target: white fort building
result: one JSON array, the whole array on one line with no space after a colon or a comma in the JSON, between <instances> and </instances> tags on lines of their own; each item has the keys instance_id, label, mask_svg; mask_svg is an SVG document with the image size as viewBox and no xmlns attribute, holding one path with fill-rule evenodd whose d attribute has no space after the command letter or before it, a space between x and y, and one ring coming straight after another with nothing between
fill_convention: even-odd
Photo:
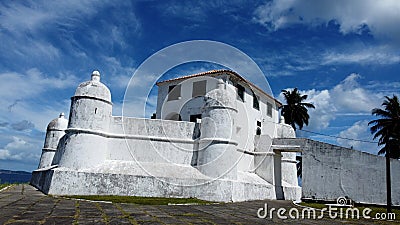
<instances>
[{"instance_id":1,"label":"white fort building","mask_svg":"<svg viewBox=\"0 0 400 225\"><path fill-rule=\"evenodd\" d=\"M274 141L283 138L295 138L295 131L281 120L278 109L281 103L233 71L225 70L214 70L157 83L158 87L157 111L152 119L113 116L110 90L100 82L100 74L97 70L93 72L90 80L79 85L71 101L70 113L67 120L63 114L48 125L45 141L38 169L33 172L31 184L47 194L58 195L120 195L162 197L192 197L207 200L228 202L261 199L278 199L301 200L301 189L298 185L295 158L300 146L282 145L274 145Z\"/></svg>"}]
</instances>

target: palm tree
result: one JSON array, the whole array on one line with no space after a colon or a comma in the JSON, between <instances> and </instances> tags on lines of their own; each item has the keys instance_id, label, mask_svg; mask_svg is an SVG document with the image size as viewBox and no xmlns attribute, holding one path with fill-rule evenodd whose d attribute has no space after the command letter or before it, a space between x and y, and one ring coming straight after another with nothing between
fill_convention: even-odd
<instances>
[{"instance_id":1,"label":"palm tree","mask_svg":"<svg viewBox=\"0 0 400 225\"><path fill-rule=\"evenodd\" d=\"M286 105L284 105L283 104L281 113L284 118L286 123L292 126L295 131L296 129L296 125L298 126L300 130L303 128L304 124L308 126L309 117L307 108L315 108L314 104L303 102L307 99L308 95L301 95L296 87L292 91L284 90L280 91L282 92L284 96L286 101Z\"/></svg>"},{"instance_id":2,"label":"palm tree","mask_svg":"<svg viewBox=\"0 0 400 225\"><path fill-rule=\"evenodd\" d=\"M370 130L374 135L374 139L379 138L378 143L379 146L383 146L377 154L385 154L386 160L386 176L387 198L387 212L391 212L391 181L390 162L390 158L400 158L400 104L397 96L394 94L392 98L385 96L385 99L382 105L385 109L375 108L372 110L372 114L381 118L369 122L368 125L372 125Z\"/></svg>"}]
</instances>

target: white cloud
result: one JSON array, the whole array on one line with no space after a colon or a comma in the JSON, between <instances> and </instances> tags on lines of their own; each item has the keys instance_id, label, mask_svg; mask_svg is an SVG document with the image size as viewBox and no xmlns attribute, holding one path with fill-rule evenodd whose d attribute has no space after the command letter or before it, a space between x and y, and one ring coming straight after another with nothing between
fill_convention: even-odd
<instances>
[{"instance_id":1,"label":"white cloud","mask_svg":"<svg viewBox=\"0 0 400 225\"><path fill-rule=\"evenodd\" d=\"M111 83L110 84L111 87L121 88L125 89L128 85L131 78L136 69L137 68L122 65L120 61L117 58L113 57L103 56L102 59L106 62L107 66L107 69L110 74L102 74L102 77L106 78L108 76L107 80L108 79Z\"/></svg>"},{"instance_id":2,"label":"white cloud","mask_svg":"<svg viewBox=\"0 0 400 225\"><path fill-rule=\"evenodd\" d=\"M44 29L50 25L48 24L55 24L67 26L76 21L80 18L92 15L102 8L103 5L108 3L104 1L80 0L73 0L68 2L60 1L43 1L23 2L13 1L0 5L0 27L9 31L13 32L28 31L32 32L38 29Z\"/></svg>"},{"instance_id":3,"label":"white cloud","mask_svg":"<svg viewBox=\"0 0 400 225\"><path fill-rule=\"evenodd\" d=\"M325 129L338 130L342 130L330 137L324 135L312 134L312 137L318 140L326 141L346 147L371 153L376 155L379 149L376 143L373 143L373 136L370 132L367 120L357 121L349 127L345 125L339 125L339 127L330 127L332 121L341 116L362 116L371 115L371 110L380 106L383 100L385 94L376 89L376 87L383 87L386 91L390 90L394 91L398 84L382 84L378 82L373 82L369 85L364 86L360 85L359 80L362 77L358 74L352 73L346 77L343 81L329 89L321 90L311 90L299 91L303 94L309 95L306 101L314 104L315 109L309 109L310 120L308 126L303 129L314 132L327 133ZM296 133L300 136L309 136L310 133L300 131ZM278 98L283 100L282 94ZM334 138L336 136L343 138Z\"/></svg>"},{"instance_id":4,"label":"white cloud","mask_svg":"<svg viewBox=\"0 0 400 225\"><path fill-rule=\"evenodd\" d=\"M355 112L355 113L360 112L371 112L372 109L377 107L381 104L381 99L374 93L360 86L360 84L356 81L362 77L358 74L352 73L339 84L337 85L331 90L333 98L333 101L338 109L344 112L350 113Z\"/></svg>"},{"instance_id":5,"label":"white cloud","mask_svg":"<svg viewBox=\"0 0 400 225\"><path fill-rule=\"evenodd\" d=\"M351 147L357 150L368 152L373 154L377 154L379 148L378 147L376 143L371 143L373 139L373 136L369 130L368 121L364 120L360 121L356 121L352 126L347 129L342 131L339 133L339 137L342 137L347 139L338 138L337 141L339 144L345 147L351 148ZM361 140L363 141L358 141Z\"/></svg>"},{"instance_id":6,"label":"white cloud","mask_svg":"<svg viewBox=\"0 0 400 225\"><path fill-rule=\"evenodd\" d=\"M351 33L359 33L364 32L367 26L370 32L375 36L381 38L389 38L395 41L400 40L400 31L397 26L400 22L400 2L397 0L383 0L379 1L371 0L354 0L350 1L346 0L327 1L315 0L302 1L298 0L276 0L268 2L264 5L257 8L254 19L257 22L264 25L271 30L276 30L284 28L294 24L307 24L313 26L323 24L327 24L332 21L339 25L340 32L344 34Z\"/></svg>"},{"instance_id":7,"label":"white cloud","mask_svg":"<svg viewBox=\"0 0 400 225\"><path fill-rule=\"evenodd\" d=\"M359 50L352 49L350 52L342 52L340 53L336 52L332 52L326 53L322 55L322 64L326 65L337 64L347 64L352 63L374 65L387 65L400 63L400 56L391 49L386 46L379 46L377 47L373 47L365 49Z\"/></svg>"},{"instance_id":8,"label":"white cloud","mask_svg":"<svg viewBox=\"0 0 400 225\"><path fill-rule=\"evenodd\" d=\"M77 77L71 74L65 74L61 73L55 76L49 77L34 68L22 74L14 72L0 73L0 104L5 107L0 108L0 120L5 121L11 124L15 124L21 121L26 121L27 124L31 124L30 128L34 127L39 130L43 131L52 118L56 118L62 110L68 115L69 100L51 98L45 95L54 96L55 92L70 88L72 93L79 82ZM40 105L41 101L45 101L47 105Z\"/></svg>"},{"instance_id":9,"label":"white cloud","mask_svg":"<svg viewBox=\"0 0 400 225\"><path fill-rule=\"evenodd\" d=\"M235 16L237 17L239 13L237 12L243 9L249 1L239 0L220 0L218 1L176 1L171 4L171 1L166 2L166 4L159 4L158 7L162 14L164 14L167 16L173 16L186 19L192 21L188 27L194 27L196 22L201 22L207 19L210 13L217 10L219 14L227 14L233 17Z\"/></svg>"},{"instance_id":10,"label":"white cloud","mask_svg":"<svg viewBox=\"0 0 400 225\"><path fill-rule=\"evenodd\" d=\"M331 121L335 119L339 116L360 115L370 115L371 110L374 108L379 107L382 101L383 97L382 93L375 93L374 91L361 86L358 81L361 77L360 75L354 73L349 75L341 82L330 89L320 90L304 90L299 92L308 95L307 102L313 103L316 109L309 109L309 113L310 117L309 126L303 129L314 131L319 131L329 127ZM281 94L279 99L283 100Z\"/></svg>"},{"instance_id":11,"label":"white cloud","mask_svg":"<svg viewBox=\"0 0 400 225\"><path fill-rule=\"evenodd\" d=\"M310 117L309 125L307 129L312 130L320 130L324 129L328 127L331 120L335 119L337 110L335 104L332 104L332 98L330 92L327 90L317 91L313 89L304 92L301 94L307 94L308 96L307 102L313 103L316 109L309 109L309 113Z\"/></svg>"},{"instance_id":12,"label":"white cloud","mask_svg":"<svg viewBox=\"0 0 400 225\"><path fill-rule=\"evenodd\" d=\"M29 122L34 124L34 129L39 130L37 131L45 132L47 126L50 121L58 117L61 112L64 112L67 117L69 114L70 101L71 100L67 99L59 102L53 101L46 102L47 105L41 106L35 102L29 101L22 101L13 107L11 111L7 110L7 111L0 109L0 119L5 121L14 122L12 121L26 120Z\"/></svg>"},{"instance_id":13,"label":"white cloud","mask_svg":"<svg viewBox=\"0 0 400 225\"><path fill-rule=\"evenodd\" d=\"M10 59L18 58L18 60L25 59L25 63L29 63L34 60L39 59L43 61L48 60L53 60L62 56L62 49L59 48L60 45L53 45L54 41L48 38L54 34L49 35L49 31L57 32L57 36L62 36L63 47L65 47L72 39L65 37L72 31L71 27L81 23L82 18L89 18L93 16L100 10L109 3L106 1L79 0L66 1L48 1L41 0L37 1L11 1L0 3L0 37L3 43L0 48L3 53L3 58ZM71 47L70 50L76 50Z\"/></svg>"},{"instance_id":14,"label":"white cloud","mask_svg":"<svg viewBox=\"0 0 400 225\"><path fill-rule=\"evenodd\" d=\"M36 141L32 141L32 140L27 141L23 138L22 137L12 136L12 141L6 144L4 147L0 148L0 160L7 160L28 161L36 161L40 158L40 154L37 153L40 152L40 143Z\"/></svg>"},{"instance_id":15,"label":"white cloud","mask_svg":"<svg viewBox=\"0 0 400 225\"><path fill-rule=\"evenodd\" d=\"M0 101L4 101L13 102L18 99L33 98L49 90L56 89L62 89L74 86L78 81L77 77L73 75L66 76L65 74L58 74L58 76L47 76L42 73L36 68L32 68L23 74L14 72L10 72L0 73Z\"/></svg>"},{"instance_id":16,"label":"white cloud","mask_svg":"<svg viewBox=\"0 0 400 225\"><path fill-rule=\"evenodd\" d=\"M24 131L28 130L28 131L34 128L34 124L31 122L26 120L22 120L22 121L11 124L11 128L17 131Z\"/></svg>"}]
</instances>

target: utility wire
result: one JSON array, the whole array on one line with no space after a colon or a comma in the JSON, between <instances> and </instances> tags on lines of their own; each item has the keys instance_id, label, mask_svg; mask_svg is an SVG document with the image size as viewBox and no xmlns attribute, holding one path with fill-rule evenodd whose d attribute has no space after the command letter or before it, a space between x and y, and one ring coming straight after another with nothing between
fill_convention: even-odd
<instances>
[{"instance_id":1,"label":"utility wire","mask_svg":"<svg viewBox=\"0 0 400 225\"><path fill-rule=\"evenodd\" d=\"M317 132L306 130L301 129L300 131L302 131L318 135L330 137L335 138L347 140L354 141L362 142L367 143L372 143L376 144L379 142L374 141L362 140L350 138L348 138L337 136L325 134ZM281 124L279 123L273 122L271 121L266 121L268 122L276 124Z\"/></svg>"},{"instance_id":2,"label":"utility wire","mask_svg":"<svg viewBox=\"0 0 400 225\"><path fill-rule=\"evenodd\" d=\"M361 142L370 143L379 143L375 141L362 140L350 138L341 137L339 136L329 135L321 133L305 130L301 129L303 130L300 130L306 132L319 135L324 136L331 137L335 138L348 140Z\"/></svg>"}]
</instances>

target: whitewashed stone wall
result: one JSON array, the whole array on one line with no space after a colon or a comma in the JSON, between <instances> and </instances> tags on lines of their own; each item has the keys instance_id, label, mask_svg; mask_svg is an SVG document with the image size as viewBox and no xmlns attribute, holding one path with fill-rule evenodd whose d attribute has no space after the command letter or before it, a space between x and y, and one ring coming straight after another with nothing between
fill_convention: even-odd
<instances>
[{"instance_id":1,"label":"whitewashed stone wall","mask_svg":"<svg viewBox=\"0 0 400 225\"><path fill-rule=\"evenodd\" d=\"M110 130L112 133L109 137L108 145L109 153L108 159L113 160L118 160L163 163L173 163L177 164L190 165L193 157L194 143L192 138L195 128L195 123L183 121L173 121L153 119L132 118L112 117L111 121Z\"/></svg>"},{"instance_id":2,"label":"whitewashed stone wall","mask_svg":"<svg viewBox=\"0 0 400 225\"><path fill-rule=\"evenodd\" d=\"M300 145L303 151L302 155L303 159L302 163L302 197L305 198L331 200L336 200L338 197L345 196L357 202L367 203L386 204L386 174L385 157L375 155L325 143L306 139L275 139L274 144L281 144ZM400 160L391 159L392 201L392 205L400 205Z\"/></svg>"}]
</instances>

